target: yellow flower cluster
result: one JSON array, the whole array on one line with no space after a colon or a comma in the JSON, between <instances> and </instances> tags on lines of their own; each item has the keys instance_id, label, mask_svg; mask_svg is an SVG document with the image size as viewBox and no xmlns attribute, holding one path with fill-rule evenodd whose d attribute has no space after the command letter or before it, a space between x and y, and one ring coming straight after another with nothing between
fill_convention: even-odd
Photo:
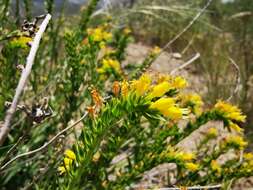
<instances>
[{"instance_id":1,"label":"yellow flower cluster","mask_svg":"<svg viewBox=\"0 0 253 190\"><path fill-rule=\"evenodd\" d=\"M193 153L180 151L174 149L173 147L169 146L168 148L167 146L166 155L167 157L174 158L179 161L182 162L189 162L195 159L196 157L197 156Z\"/></svg>"},{"instance_id":2,"label":"yellow flower cluster","mask_svg":"<svg viewBox=\"0 0 253 190\"><path fill-rule=\"evenodd\" d=\"M230 104L222 101L218 101L215 106L215 110L222 112L224 115L224 117L228 118L228 119L240 122L245 122L246 118L246 116L242 114L241 110L237 107Z\"/></svg>"},{"instance_id":3,"label":"yellow flower cluster","mask_svg":"<svg viewBox=\"0 0 253 190\"><path fill-rule=\"evenodd\" d=\"M131 86L131 90L134 90L137 95L142 96L148 91L151 85L152 79L151 81L151 76L147 74L143 74L140 78L141 79L132 81Z\"/></svg>"},{"instance_id":4,"label":"yellow flower cluster","mask_svg":"<svg viewBox=\"0 0 253 190\"><path fill-rule=\"evenodd\" d=\"M226 145L228 146L232 146L241 150L245 148L246 147L248 143L240 136L235 135L232 135L228 136L225 140Z\"/></svg>"},{"instance_id":5,"label":"yellow flower cluster","mask_svg":"<svg viewBox=\"0 0 253 190\"><path fill-rule=\"evenodd\" d=\"M107 41L111 39L112 38L112 34L108 32L105 31L103 27L98 27L96 28L91 28L87 30L88 34L92 39L95 42Z\"/></svg>"},{"instance_id":6,"label":"yellow flower cluster","mask_svg":"<svg viewBox=\"0 0 253 190\"><path fill-rule=\"evenodd\" d=\"M63 165L58 167L58 170L61 176L63 174L67 171L69 171L72 165L73 161L74 161L76 160L76 156L74 152L72 150L68 149L64 152L64 156L65 155L63 162Z\"/></svg>"},{"instance_id":7,"label":"yellow flower cluster","mask_svg":"<svg viewBox=\"0 0 253 190\"><path fill-rule=\"evenodd\" d=\"M194 163L190 162L185 164L186 169L188 169L188 170L193 172L198 171L200 167L199 164Z\"/></svg>"},{"instance_id":8,"label":"yellow flower cluster","mask_svg":"<svg viewBox=\"0 0 253 190\"><path fill-rule=\"evenodd\" d=\"M203 102L201 96L197 95L199 94L194 93L192 94L185 94L181 95L181 98L180 96L183 105L186 106L190 107L193 110L191 111L197 115L200 115L202 112L202 107L204 103Z\"/></svg>"},{"instance_id":9,"label":"yellow flower cluster","mask_svg":"<svg viewBox=\"0 0 253 190\"><path fill-rule=\"evenodd\" d=\"M98 68L97 71L97 72L101 74L105 74L107 72L111 69L112 69L117 73L121 73L121 68L120 64L117 60L106 58L102 60L102 67Z\"/></svg>"},{"instance_id":10,"label":"yellow flower cluster","mask_svg":"<svg viewBox=\"0 0 253 190\"><path fill-rule=\"evenodd\" d=\"M211 168L213 171L218 173L219 175L221 172L221 167L217 161L216 160L212 160L211 163Z\"/></svg>"},{"instance_id":11,"label":"yellow flower cluster","mask_svg":"<svg viewBox=\"0 0 253 190\"><path fill-rule=\"evenodd\" d=\"M23 48L25 49L29 47L29 46L28 44L34 40L30 37L29 37L22 36L18 38L14 38L10 43L12 47L13 46Z\"/></svg>"}]
</instances>

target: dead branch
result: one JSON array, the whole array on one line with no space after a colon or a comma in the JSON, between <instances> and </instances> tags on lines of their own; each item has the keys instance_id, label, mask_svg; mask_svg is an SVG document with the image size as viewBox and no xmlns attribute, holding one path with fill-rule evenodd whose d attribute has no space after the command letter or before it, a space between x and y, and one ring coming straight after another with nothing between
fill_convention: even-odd
<instances>
[{"instance_id":1,"label":"dead branch","mask_svg":"<svg viewBox=\"0 0 253 190\"><path fill-rule=\"evenodd\" d=\"M26 83L27 80L30 74L38 48L39 48L39 44L43 34L44 33L49 22L51 18L51 14L47 14L40 27L38 32L37 32L33 42L32 45L31 49L27 58L26 65L25 69L23 71L19 81L18 85L16 89L15 95L13 99L12 103L6 114L3 126L0 129L0 145L2 145L6 138L10 130L11 121L14 114L16 110L19 99L25 87Z\"/></svg>"}]
</instances>

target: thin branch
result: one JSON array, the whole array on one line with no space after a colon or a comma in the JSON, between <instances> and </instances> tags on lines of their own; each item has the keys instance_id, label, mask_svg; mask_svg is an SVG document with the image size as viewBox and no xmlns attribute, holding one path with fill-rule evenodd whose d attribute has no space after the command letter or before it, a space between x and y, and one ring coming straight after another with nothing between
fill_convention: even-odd
<instances>
[{"instance_id":1,"label":"thin branch","mask_svg":"<svg viewBox=\"0 0 253 190\"><path fill-rule=\"evenodd\" d=\"M171 40L163 47L163 51L164 51L178 39L187 31L191 28L191 27L198 19L205 11L211 3L212 1L213 0L209 0L207 3L196 15L183 30L179 33Z\"/></svg>"},{"instance_id":2,"label":"thin branch","mask_svg":"<svg viewBox=\"0 0 253 190\"><path fill-rule=\"evenodd\" d=\"M234 60L230 57L229 58L229 59L232 64L236 70L236 85L230 96L227 100L228 101L230 101L237 93L239 91L241 82L240 69L239 67Z\"/></svg>"},{"instance_id":3,"label":"thin branch","mask_svg":"<svg viewBox=\"0 0 253 190\"><path fill-rule=\"evenodd\" d=\"M179 71L180 70L181 70L186 67L192 63L200 57L200 53L195 53L197 54L185 63L174 69L169 73L172 75Z\"/></svg>"},{"instance_id":4,"label":"thin branch","mask_svg":"<svg viewBox=\"0 0 253 190\"><path fill-rule=\"evenodd\" d=\"M32 45L31 49L27 58L26 66L22 73L16 90L14 98L11 105L6 114L5 119L4 125L0 128L0 145L2 145L6 138L10 130L10 126L12 118L16 110L19 99L25 87L26 83L27 80L31 72L32 66L33 65L36 54L39 47L39 44L43 34L44 33L49 22L51 18L51 14L47 14L40 27L38 32L37 32L33 42Z\"/></svg>"},{"instance_id":5,"label":"thin branch","mask_svg":"<svg viewBox=\"0 0 253 190\"><path fill-rule=\"evenodd\" d=\"M199 186L185 187L187 190L203 190L201 189L205 190L218 189L219 189L223 186L220 185L213 185L208 186ZM179 190L183 189L183 187L177 188L179 187L172 187L168 188L157 188L160 190ZM140 185L139 187L146 188L151 188L147 186L145 187L144 185L144 187Z\"/></svg>"},{"instance_id":6,"label":"thin branch","mask_svg":"<svg viewBox=\"0 0 253 190\"><path fill-rule=\"evenodd\" d=\"M34 150L20 154L21 155L18 155L9 161L0 168L0 172L1 171L3 170L13 162L18 159L24 157L29 156L42 151L45 149L55 141L62 135L69 130L75 126L83 120L88 114L88 112L85 112L83 116L78 120L74 123L64 129L57 134L55 136L42 146Z\"/></svg>"}]
</instances>

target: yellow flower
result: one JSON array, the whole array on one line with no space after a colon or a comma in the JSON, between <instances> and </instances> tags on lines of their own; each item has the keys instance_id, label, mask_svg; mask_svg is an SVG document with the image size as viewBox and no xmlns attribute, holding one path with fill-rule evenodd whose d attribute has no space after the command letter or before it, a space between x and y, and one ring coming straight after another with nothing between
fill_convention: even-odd
<instances>
[{"instance_id":1,"label":"yellow flower","mask_svg":"<svg viewBox=\"0 0 253 190\"><path fill-rule=\"evenodd\" d=\"M212 160L211 163L211 169L219 174L221 173L221 168L217 161L216 160Z\"/></svg>"},{"instance_id":2,"label":"yellow flower","mask_svg":"<svg viewBox=\"0 0 253 190\"><path fill-rule=\"evenodd\" d=\"M28 44L34 40L30 37L20 36L22 37L14 38L10 43L11 45L17 47L23 48L25 49L29 47L29 46Z\"/></svg>"},{"instance_id":3,"label":"yellow flower","mask_svg":"<svg viewBox=\"0 0 253 190\"><path fill-rule=\"evenodd\" d=\"M160 111L164 116L168 117L173 120L178 120L180 119L185 115L189 113L189 111L188 109L180 108L175 105L175 100L172 98L166 97L168 98L160 98L160 99L156 101L151 103L150 108L152 109L156 109Z\"/></svg>"},{"instance_id":4,"label":"yellow flower","mask_svg":"<svg viewBox=\"0 0 253 190\"><path fill-rule=\"evenodd\" d=\"M159 84L165 81L169 82L172 78L171 76L166 74L167 75L163 74L159 74L157 78L157 83Z\"/></svg>"},{"instance_id":5,"label":"yellow flower","mask_svg":"<svg viewBox=\"0 0 253 190\"><path fill-rule=\"evenodd\" d=\"M117 60L109 59L106 58L102 60L102 67L98 68L97 71L97 72L102 74L107 72L110 69L114 69L117 73L121 73L121 68L120 64Z\"/></svg>"},{"instance_id":6,"label":"yellow flower","mask_svg":"<svg viewBox=\"0 0 253 190\"><path fill-rule=\"evenodd\" d=\"M131 29L129 28L125 28L123 31L124 34L127 35L131 33Z\"/></svg>"},{"instance_id":7,"label":"yellow flower","mask_svg":"<svg viewBox=\"0 0 253 190\"><path fill-rule=\"evenodd\" d=\"M67 157L65 157L64 160L64 164L66 167L71 165L73 161L73 160Z\"/></svg>"},{"instance_id":8,"label":"yellow flower","mask_svg":"<svg viewBox=\"0 0 253 190\"><path fill-rule=\"evenodd\" d=\"M177 158L183 161L187 162L191 161L196 158L196 155L192 153L188 153L180 152L176 155Z\"/></svg>"},{"instance_id":9,"label":"yellow flower","mask_svg":"<svg viewBox=\"0 0 253 190\"><path fill-rule=\"evenodd\" d=\"M129 88L129 85L127 81L124 80L121 84L121 94L124 98L125 97L128 95Z\"/></svg>"},{"instance_id":10,"label":"yellow flower","mask_svg":"<svg viewBox=\"0 0 253 190\"><path fill-rule=\"evenodd\" d=\"M161 48L157 46L155 46L151 51L151 55L153 55L153 56L157 55L161 52Z\"/></svg>"},{"instance_id":11,"label":"yellow flower","mask_svg":"<svg viewBox=\"0 0 253 190\"><path fill-rule=\"evenodd\" d=\"M244 159L247 160L253 160L253 153L244 153L243 156Z\"/></svg>"},{"instance_id":12,"label":"yellow flower","mask_svg":"<svg viewBox=\"0 0 253 190\"><path fill-rule=\"evenodd\" d=\"M187 85L187 81L183 78L179 76L175 78L174 79L172 83L172 86L177 89L182 89L186 87Z\"/></svg>"},{"instance_id":13,"label":"yellow flower","mask_svg":"<svg viewBox=\"0 0 253 190\"><path fill-rule=\"evenodd\" d=\"M72 160L76 160L76 156L74 152L72 150L68 149L64 152L64 153L66 157L67 157Z\"/></svg>"},{"instance_id":14,"label":"yellow flower","mask_svg":"<svg viewBox=\"0 0 253 190\"><path fill-rule=\"evenodd\" d=\"M239 133L242 133L244 130L236 124L230 121L229 122L229 127Z\"/></svg>"},{"instance_id":15,"label":"yellow flower","mask_svg":"<svg viewBox=\"0 0 253 190\"><path fill-rule=\"evenodd\" d=\"M171 89L171 84L170 86L169 82L165 81L157 85L153 88L151 92L147 97L149 99L151 99L155 97L160 97L162 96Z\"/></svg>"},{"instance_id":16,"label":"yellow flower","mask_svg":"<svg viewBox=\"0 0 253 190\"><path fill-rule=\"evenodd\" d=\"M64 166L60 166L59 165L58 170L61 176L63 174L66 172L66 168Z\"/></svg>"},{"instance_id":17,"label":"yellow flower","mask_svg":"<svg viewBox=\"0 0 253 190\"><path fill-rule=\"evenodd\" d=\"M97 162L99 159L101 155L99 151L97 151L93 156L92 160L93 162Z\"/></svg>"},{"instance_id":18,"label":"yellow flower","mask_svg":"<svg viewBox=\"0 0 253 190\"><path fill-rule=\"evenodd\" d=\"M183 105L186 106L190 106L192 109L193 113L197 114L195 115L200 115L202 111L202 107L204 103L203 102L201 96L197 95L199 94L193 93L195 94L189 94L183 95L181 96L182 102Z\"/></svg>"},{"instance_id":19,"label":"yellow flower","mask_svg":"<svg viewBox=\"0 0 253 190\"><path fill-rule=\"evenodd\" d=\"M146 90L147 92L150 87L151 83L151 79L150 75L146 74L144 74L139 78L141 79L132 81L131 88L131 89L135 91L137 95L141 96L145 94Z\"/></svg>"},{"instance_id":20,"label":"yellow flower","mask_svg":"<svg viewBox=\"0 0 253 190\"><path fill-rule=\"evenodd\" d=\"M186 163L185 165L186 169L187 169L194 172L195 170L196 172L199 168L199 165L197 164L192 163L190 162L191 163Z\"/></svg>"},{"instance_id":21,"label":"yellow flower","mask_svg":"<svg viewBox=\"0 0 253 190\"><path fill-rule=\"evenodd\" d=\"M90 36L91 36L93 41L96 42L106 41L111 39L112 38L112 34L105 31L104 30L102 27L98 27L94 29L88 29L87 31Z\"/></svg>"},{"instance_id":22,"label":"yellow flower","mask_svg":"<svg viewBox=\"0 0 253 190\"><path fill-rule=\"evenodd\" d=\"M245 141L244 140L241 136L230 135L230 137L229 135L226 139L227 146L232 146L234 147L242 150L243 149L247 146L248 143Z\"/></svg>"},{"instance_id":23,"label":"yellow flower","mask_svg":"<svg viewBox=\"0 0 253 190\"><path fill-rule=\"evenodd\" d=\"M246 116L242 114L241 110L239 108L228 103L226 103L222 101L218 101L214 107L215 107L215 109L223 113L226 118L240 122L245 122L246 118Z\"/></svg>"},{"instance_id":24,"label":"yellow flower","mask_svg":"<svg viewBox=\"0 0 253 190\"><path fill-rule=\"evenodd\" d=\"M207 132L207 136L210 138L214 138L217 137L218 133L217 129L215 128L209 128Z\"/></svg>"},{"instance_id":25,"label":"yellow flower","mask_svg":"<svg viewBox=\"0 0 253 190\"><path fill-rule=\"evenodd\" d=\"M166 97L168 98L161 98L156 101L151 103L150 108L152 109L156 109L158 110L165 115L166 115L168 108L174 106L175 102L176 101L172 98Z\"/></svg>"}]
</instances>

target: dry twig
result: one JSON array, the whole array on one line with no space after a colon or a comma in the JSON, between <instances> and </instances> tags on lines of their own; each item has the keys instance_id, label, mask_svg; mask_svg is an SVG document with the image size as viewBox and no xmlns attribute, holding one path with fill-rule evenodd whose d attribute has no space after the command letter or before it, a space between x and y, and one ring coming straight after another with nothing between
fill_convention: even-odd
<instances>
[{"instance_id":1,"label":"dry twig","mask_svg":"<svg viewBox=\"0 0 253 190\"><path fill-rule=\"evenodd\" d=\"M2 171L13 162L18 159L24 157L29 156L42 151L44 150L55 141L62 135L69 130L75 126L83 120L88 114L88 112L85 112L83 116L78 120L74 123L64 129L57 134L55 136L42 146L34 150L20 154L16 156L12 159L6 163L2 166L1 165L0 171Z\"/></svg>"},{"instance_id":2,"label":"dry twig","mask_svg":"<svg viewBox=\"0 0 253 190\"><path fill-rule=\"evenodd\" d=\"M200 54L199 53L195 53L197 54L185 63L174 69L169 73L172 75L179 71L180 70L181 70L186 67L192 63L200 57Z\"/></svg>"},{"instance_id":3,"label":"dry twig","mask_svg":"<svg viewBox=\"0 0 253 190\"><path fill-rule=\"evenodd\" d=\"M228 101L229 101L236 95L239 90L241 81L240 70L240 68L239 67L231 57L229 57L229 59L232 64L236 70L236 85L230 96L227 100Z\"/></svg>"}]
</instances>

